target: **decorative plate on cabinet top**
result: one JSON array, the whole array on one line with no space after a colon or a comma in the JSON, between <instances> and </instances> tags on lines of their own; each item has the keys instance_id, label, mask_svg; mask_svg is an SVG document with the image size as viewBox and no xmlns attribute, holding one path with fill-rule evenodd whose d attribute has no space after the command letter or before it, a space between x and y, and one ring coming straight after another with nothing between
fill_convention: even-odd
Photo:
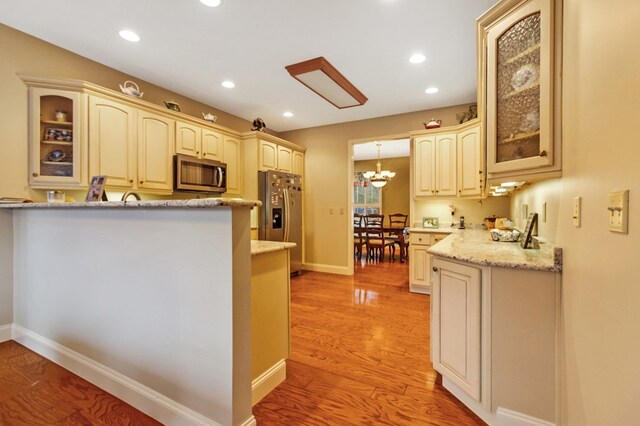
<instances>
[{"instance_id":1,"label":"decorative plate on cabinet top","mask_svg":"<svg viewBox=\"0 0 640 426\"><path fill-rule=\"evenodd\" d=\"M531 63L522 66L516 71L512 77L511 82L512 87L517 90L521 90L533 85L538 82L539 76L539 69L538 65Z\"/></svg>"},{"instance_id":2,"label":"decorative plate on cabinet top","mask_svg":"<svg viewBox=\"0 0 640 426\"><path fill-rule=\"evenodd\" d=\"M49 153L48 160L50 161L57 162L63 160L66 156L66 155L63 151L59 150L54 150Z\"/></svg>"}]
</instances>

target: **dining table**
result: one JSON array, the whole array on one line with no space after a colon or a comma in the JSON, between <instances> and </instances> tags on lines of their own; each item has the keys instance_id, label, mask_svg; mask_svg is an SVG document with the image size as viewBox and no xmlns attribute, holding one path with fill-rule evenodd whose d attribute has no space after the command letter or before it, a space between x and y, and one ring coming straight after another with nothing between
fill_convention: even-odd
<instances>
[{"instance_id":1,"label":"dining table","mask_svg":"<svg viewBox=\"0 0 640 426\"><path fill-rule=\"evenodd\" d=\"M405 235L404 231L405 227L389 226L383 226L383 232L386 234L392 234L394 240L398 242L400 246L400 251L399 262L404 263L408 253L406 253L407 249L406 244L407 239L408 241L408 235ZM363 227L354 226L354 232L364 235L366 234L366 227L362 226ZM391 258L395 261L395 255Z\"/></svg>"}]
</instances>

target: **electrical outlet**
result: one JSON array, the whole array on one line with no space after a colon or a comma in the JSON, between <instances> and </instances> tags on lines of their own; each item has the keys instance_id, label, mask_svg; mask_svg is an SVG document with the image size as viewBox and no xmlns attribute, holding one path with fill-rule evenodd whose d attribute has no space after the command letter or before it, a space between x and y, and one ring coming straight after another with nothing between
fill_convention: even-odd
<instances>
[{"instance_id":1,"label":"electrical outlet","mask_svg":"<svg viewBox=\"0 0 640 426\"><path fill-rule=\"evenodd\" d=\"M340 215L344 215L345 214L345 210L344 208L340 208L339 213Z\"/></svg>"},{"instance_id":2,"label":"electrical outlet","mask_svg":"<svg viewBox=\"0 0 640 426\"><path fill-rule=\"evenodd\" d=\"M573 215L572 213L573 224L576 228L581 226L581 197L575 197L573 201Z\"/></svg>"},{"instance_id":3,"label":"electrical outlet","mask_svg":"<svg viewBox=\"0 0 640 426\"><path fill-rule=\"evenodd\" d=\"M329 215L333 215L334 213L334 212L333 208L329 208Z\"/></svg>"},{"instance_id":4,"label":"electrical outlet","mask_svg":"<svg viewBox=\"0 0 640 426\"><path fill-rule=\"evenodd\" d=\"M609 194L609 201L608 205L609 217L609 230L613 232L628 233L628 220L629 212L628 214L629 202L629 190L624 190L626 191L613 192Z\"/></svg>"}]
</instances>

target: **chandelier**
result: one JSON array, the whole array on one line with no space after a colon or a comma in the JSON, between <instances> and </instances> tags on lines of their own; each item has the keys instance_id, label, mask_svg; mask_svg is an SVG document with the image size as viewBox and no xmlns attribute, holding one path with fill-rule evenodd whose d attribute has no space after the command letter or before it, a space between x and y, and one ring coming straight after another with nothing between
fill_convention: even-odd
<instances>
[{"instance_id":1,"label":"chandelier","mask_svg":"<svg viewBox=\"0 0 640 426\"><path fill-rule=\"evenodd\" d=\"M380 149L381 143L376 143L378 151L378 159L376 165L376 171L368 171L363 173L363 177L367 179L371 182L373 186L380 188L386 185L389 180L394 177L396 173L386 170L381 170L380 153Z\"/></svg>"}]
</instances>

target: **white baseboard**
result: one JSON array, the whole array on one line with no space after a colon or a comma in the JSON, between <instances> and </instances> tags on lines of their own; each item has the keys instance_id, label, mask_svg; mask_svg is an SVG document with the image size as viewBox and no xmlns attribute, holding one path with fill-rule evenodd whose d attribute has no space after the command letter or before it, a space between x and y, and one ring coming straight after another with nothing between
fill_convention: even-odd
<instances>
[{"instance_id":1,"label":"white baseboard","mask_svg":"<svg viewBox=\"0 0 640 426\"><path fill-rule=\"evenodd\" d=\"M257 426L257 422L254 416L252 414L252 416L240 425L241 426Z\"/></svg>"},{"instance_id":2,"label":"white baseboard","mask_svg":"<svg viewBox=\"0 0 640 426\"><path fill-rule=\"evenodd\" d=\"M429 295L430 293L430 286L418 285L410 284L410 292L415 293L421 294L425 294Z\"/></svg>"},{"instance_id":3,"label":"white baseboard","mask_svg":"<svg viewBox=\"0 0 640 426\"><path fill-rule=\"evenodd\" d=\"M331 265L321 264L308 263L304 263L303 268L305 270L319 272L329 273L343 275L352 275L352 274L348 267L344 267Z\"/></svg>"},{"instance_id":4,"label":"white baseboard","mask_svg":"<svg viewBox=\"0 0 640 426\"><path fill-rule=\"evenodd\" d=\"M449 379L443 375L442 380L443 386L465 405L485 422L490 426L496 425L496 418L494 413L492 412L480 402L476 400L464 391Z\"/></svg>"},{"instance_id":5,"label":"white baseboard","mask_svg":"<svg viewBox=\"0 0 640 426\"><path fill-rule=\"evenodd\" d=\"M252 406L257 403L265 396L286 379L286 363L284 359L282 359L254 380L252 382Z\"/></svg>"},{"instance_id":6,"label":"white baseboard","mask_svg":"<svg viewBox=\"0 0 640 426\"><path fill-rule=\"evenodd\" d=\"M0 326L0 343L3 342L7 341L12 339L12 324L8 324Z\"/></svg>"},{"instance_id":7,"label":"white baseboard","mask_svg":"<svg viewBox=\"0 0 640 426\"><path fill-rule=\"evenodd\" d=\"M547 421L532 417L522 413L517 412L500 407L496 410L497 426L555 426L555 424Z\"/></svg>"},{"instance_id":8,"label":"white baseboard","mask_svg":"<svg viewBox=\"0 0 640 426\"><path fill-rule=\"evenodd\" d=\"M18 325L14 324L12 328L12 335L13 339L46 358L92 383L166 425L220 426L220 424L157 392L79 353L37 334ZM252 415L244 424L248 426L256 424Z\"/></svg>"}]
</instances>

